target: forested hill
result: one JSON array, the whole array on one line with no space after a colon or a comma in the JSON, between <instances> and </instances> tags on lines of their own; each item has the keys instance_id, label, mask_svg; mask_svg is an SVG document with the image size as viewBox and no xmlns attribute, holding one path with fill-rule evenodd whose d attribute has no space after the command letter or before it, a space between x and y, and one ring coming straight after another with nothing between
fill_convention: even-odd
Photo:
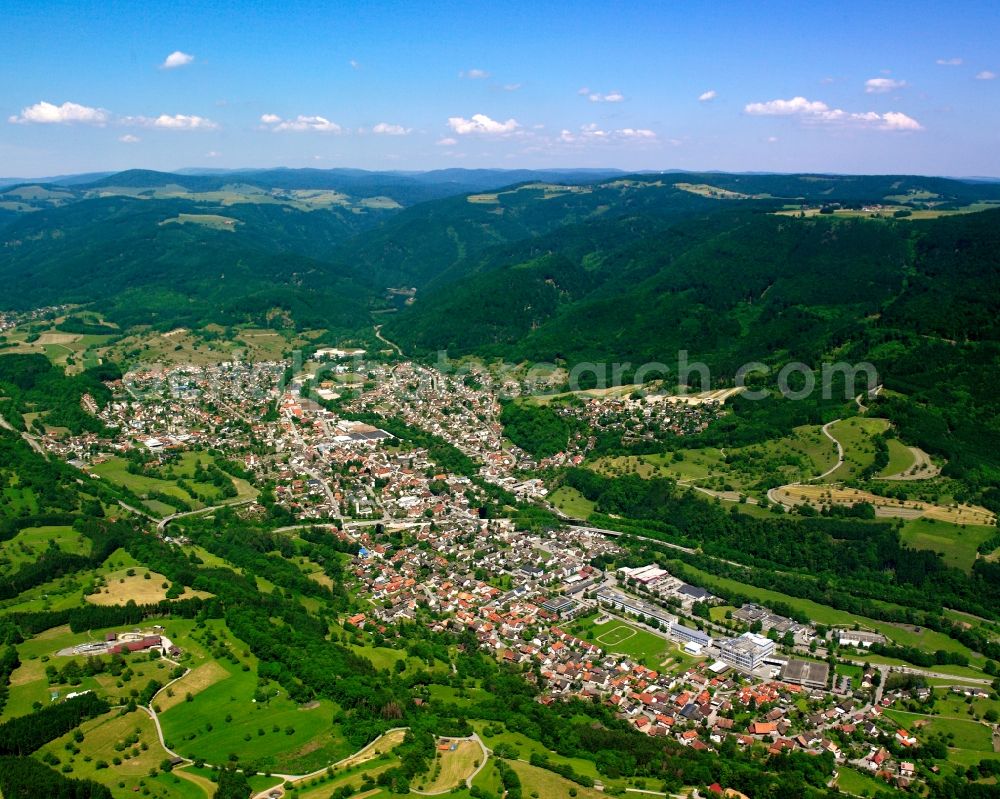
<instances>
[{"instance_id":1,"label":"forested hill","mask_svg":"<svg viewBox=\"0 0 1000 799\"><path fill-rule=\"evenodd\" d=\"M659 360L681 348L724 368L746 361L791 358L809 363L873 330L894 330L961 340L995 340L1000 286L1000 210L924 221L785 217L753 210L735 210L681 221L626 218L565 228L518 245L495 248L452 268L457 279L430 289L386 325L387 333L406 348L418 351L447 349L454 354L477 352L519 360L592 359ZM461 311L475 302L478 312L471 317Z\"/></svg>"},{"instance_id":2,"label":"forested hill","mask_svg":"<svg viewBox=\"0 0 1000 799\"><path fill-rule=\"evenodd\" d=\"M684 338L694 345L711 345L735 321L709 318L721 308L712 281L753 300L762 280L781 279L766 307L824 305L823 295L790 273L800 255L842 287L855 277L842 259L857 251L865 260L884 252L894 265L865 263L865 280L879 283L865 301L885 302L899 285L901 265L889 251L917 228L916 217L985 209L1000 201L1000 185L906 176L752 175L669 173L627 176L581 171L444 170L430 173L375 173L356 170L264 170L209 174L175 174L133 170L79 183L24 184L0 189L0 278L5 286L2 308L23 309L67 302L89 304L123 327L147 322L159 327L248 322L359 331L370 326L369 311L387 308L389 288L416 288L416 304L390 327L415 348L453 345L453 324L444 325L433 340L421 332L453 296L463 301L483 291L505 293L461 342L466 349L503 344L536 327L525 353L544 353L547 333L560 336L567 351L592 349L585 336L614 333L602 319L625 294L634 295L637 326L616 331L624 350L634 351L643 339L655 345L663 325L641 317L656 312L685 316ZM882 217L913 216L880 232L846 218L873 205ZM559 282L526 266L545 254L581 273ZM576 302L594 303L596 328L578 331L561 310ZM827 228L769 214L776 212L833 215L843 226ZM788 319L761 323L784 342ZM767 268L736 266L762 253L770 260ZM507 292L503 275L520 266L515 288ZM857 310L857 290L833 302ZM774 251L768 249L769 225L782 231ZM709 263L717 276L694 277ZM655 324L652 339L641 327Z\"/></svg>"}]
</instances>

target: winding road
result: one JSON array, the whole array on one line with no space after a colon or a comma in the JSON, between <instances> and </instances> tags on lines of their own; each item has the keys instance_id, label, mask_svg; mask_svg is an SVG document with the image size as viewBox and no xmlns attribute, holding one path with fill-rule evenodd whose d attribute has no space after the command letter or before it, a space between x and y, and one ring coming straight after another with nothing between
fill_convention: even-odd
<instances>
[{"instance_id":1,"label":"winding road","mask_svg":"<svg viewBox=\"0 0 1000 799\"><path fill-rule=\"evenodd\" d=\"M814 482L822 480L832 474L844 464L845 452L843 445L830 431L831 426L843 420L838 418L822 426L822 433L837 446L837 460L835 464L820 475L810 478L807 482ZM804 485L800 482L796 482L769 489L767 493L768 499L773 503L792 510L795 506L782 501L779 496L778 492L792 486Z\"/></svg>"},{"instance_id":2,"label":"winding road","mask_svg":"<svg viewBox=\"0 0 1000 799\"><path fill-rule=\"evenodd\" d=\"M374 325L374 333L377 339L391 347L398 355L403 356L403 353L400 347L395 343L385 338L381 333L382 324Z\"/></svg>"}]
</instances>

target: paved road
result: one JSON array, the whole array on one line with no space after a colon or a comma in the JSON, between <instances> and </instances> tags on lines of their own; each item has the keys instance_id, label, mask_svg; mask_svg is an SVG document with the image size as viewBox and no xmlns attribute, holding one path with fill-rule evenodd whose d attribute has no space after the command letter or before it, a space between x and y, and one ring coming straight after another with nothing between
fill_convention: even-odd
<instances>
[{"instance_id":1,"label":"paved road","mask_svg":"<svg viewBox=\"0 0 1000 799\"><path fill-rule=\"evenodd\" d=\"M806 482L815 482L825 478L834 472L844 464L844 448L840 441L835 438L830 432L829 428L833 425L841 421L841 419L837 419L825 424L822 428L823 434L829 439L835 443L838 451L838 458L836 463L820 475L811 478ZM778 492L791 486L802 485L802 483L791 483L769 489L767 493L767 497L771 502L789 509L793 509L796 505L783 502L780 498Z\"/></svg>"},{"instance_id":2,"label":"paved road","mask_svg":"<svg viewBox=\"0 0 1000 799\"><path fill-rule=\"evenodd\" d=\"M485 745L477 734L473 733L471 736L463 737L442 737L437 740L446 741L454 741L459 742L472 741L478 744L482 752L482 757L479 764L472 773L466 778L465 783L467 787L471 788L473 780L486 765L489 757L492 753ZM455 789L453 785L441 790L432 792L426 791L420 791L411 787L411 792L417 794L431 796L440 795L450 793Z\"/></svg>"},{"instance_id":3,"label":"paved road","mask_svg":"<svg viewBox=\"0 0 1000 799\"><path fill-rule=\"evenodd\" d=\"M835 443L838 451L838 459L835 465L823 473L811 479L810 482L820 481L835 471L843 465L844 461L844 448L840 441L833 436L830 432L830 427L835 424L841 421L841 419L837 419L825 424L822 428L823 434L829 439Z\"/></svg>"},{"instance_id":4,"label":"paved road","mask_svg":"<svg viewBox=\"0 0 1000 799\"><path fill-rule=\"evenodd\" d=\"M327 766L307 774L301 775L293 775L274 773L270 776L283 781L300 781L326 774L329 768L335 769L341 765L357 758L369 750L377 746L384 737L409 728L401 727L390 729L353 754ZM284 796L284 789L280 784L264 790L254 795L252 799L267 799L271 791L278 790L280 795Z\"/></svg>"},{"instance_id":5,"label":"paved road","mask_svg":"<svg viewBox=\"0 0 1000 799\"><path fill-rule=\"evenodd\" d=\"M374 331L376 338L386 344L394 350L401 356L403 355L401 348L395 343L382 336L381 329L383 325L379 324L374 326Z\"/></svg>"},{"instance_id":6,"label":"paved road","mask_svg":"<svg viewBox=\"0 0 1000 799\"><path fill-rule=\"evenodd\" d=\"M189 516L208 513L225 508L241 506L255 502L256 500L252 498L236 500L217 505L194 510L175 513L161 519L157 520L157 533L162 534L170 523L176 519Z\"/></svg>"}]
</instances>

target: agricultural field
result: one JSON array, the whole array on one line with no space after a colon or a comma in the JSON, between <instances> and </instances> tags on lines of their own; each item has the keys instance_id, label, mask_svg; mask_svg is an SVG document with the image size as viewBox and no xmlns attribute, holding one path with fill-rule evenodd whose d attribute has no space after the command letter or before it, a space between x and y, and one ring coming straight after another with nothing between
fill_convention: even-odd
<instances>
[{"instance_id":1,"label":"agricultural field","mask_svg":"<svg viewBox=\"0 0 1000 799\"><path fill-rule=\"evenodd\" d=\"M936 520L932 518L923 518L906 521L900 532L901 541L907 546L917 549L929 550L941 553L946 564L969 572L977 557L979 545L996 534L998 528L982 525L958 525Z\"/></svg>"},{"instance_id":2,"label":"agricultural field","mask_svg":"<svg viewBox=\"0 0 1000 799\"><path fill-rule=\"evenodd\" d=\"M64 316L43 324L36 322L4 332L7 341L15 346L3 351L6 353L42 353L54 364L66 368L67 374L75 374L103 362L101 350L117 337L111 334L103 335L87 333L68 333L57 329L56 326L66 320ZM27 338L38 335L37 339L29 342ZM40 324L49 326L39 330Z\"/></svg>"},{"instance_id":3,"label":"agricultural field","mask_svg":"<svg viewBox=\"0 0 1000 799\"><path fill-rule=\"evenodd\" d=\"M996 519L995 514L983 507L972 505L940 505L917 500L905 500L879 495L870 491L827 484L787 485L775 489L775 496L785 505L808 504L818 507L828 504L849 506L859 503L868 503L874 506L877 516L891 518L936 520L958 525L993 525Z\"/></svg>"}]
</instances>

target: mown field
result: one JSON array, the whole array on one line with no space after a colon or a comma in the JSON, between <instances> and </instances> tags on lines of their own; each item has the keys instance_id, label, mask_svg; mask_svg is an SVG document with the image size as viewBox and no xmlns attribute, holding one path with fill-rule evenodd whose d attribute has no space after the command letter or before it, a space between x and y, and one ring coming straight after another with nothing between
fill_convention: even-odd
<instances>
[{"instance_id":1,"label":"mown field","mask_svg":"<svg viewBox=\"0 0 1000 799\"><path fill-rule=\"evenodd\" d=\"M997 528L983 525L958 525L932 519L922 519L908 520L903 526L900 532L901 541L909 547L934 551L940 553L946 564L969 572L977 557L978 546L996 534Z\"/></svg>"},{"instance_id":2,"label":"mown field","mask_svg":"<svg viewBox=\"0 0 1000 799\"><path fill-rule=\"evenodd\" d=\"M234 654L237 664L228 658L210 661L215 665L204 670L205 660L186 681L174 689L174 697L183 697L182 702L166 696L161 721L167 743L185 756L211 763L228 763L231 754L238 754L241 763L253 764L257 769L305 774L351 754L351 748L336 732L331 721L338 708L326 699L304 707L292 702L275 682L258 683L256 661L241 642L227 635L225 648Z\"/></svg>"}]
</instances>

